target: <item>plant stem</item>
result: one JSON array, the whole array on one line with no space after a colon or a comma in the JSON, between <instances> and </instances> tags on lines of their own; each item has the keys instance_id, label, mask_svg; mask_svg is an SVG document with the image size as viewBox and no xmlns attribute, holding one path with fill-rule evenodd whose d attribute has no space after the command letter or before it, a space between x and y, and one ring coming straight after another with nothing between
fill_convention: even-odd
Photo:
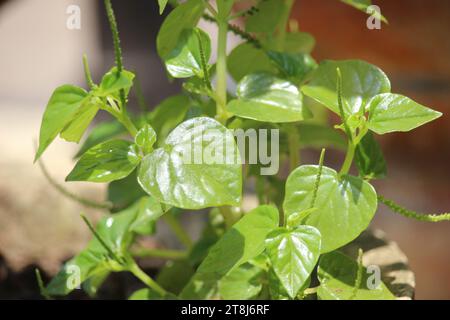
<instances>
[{"instance_id":1,"label":"plant stem","mask_svg":"<svg viewBox=\"0 0 450 320\"><path fill-rule=\"evenodd\" d=\"M166 290L164 289L156 282L149 276L138 266L134 260L133 260L130 265L129 267L129 271L145 284L150 288L152 289L163 296L167 294Z\"/></svg>"},{"instance_id":2,"label":"plant stem","mask_svg":"<svg viewBox=\"0 0 450 320\"><path fill-rule=\"evenodd\" d=\"M173 216L170 212L167 212L163 217L166 222L177 237L180 241L187 249L191 248L193 243L190 237L183 228L177 218Z\"/></svg>"},{"instance_id":3,"label":"plant stem","mask_svg":"<svg viewBox=\"0 0 450 320\"><path fill-rule=\"evenodd\" d=\"M131 250L133 256L142 257L152 257L173 260L184 259L187 255L186 251L177 250L161 249L160 249L138 248Z\"/></svg>"},{"instance_id":4,"label":"plant stem","mask_svg":"<svg viewBox=\"0 0 450 320\"><path fill-rule=\"evenodd\" d=\"M346 154L345 159L341 168L339 175L343 175L348 173L352 164L355 153L355 147L351 141L348 141L347 151Z\"/></svg>"},{"instance_id":5,"label":"plant stem","mask_svg":"<svg viewBox=\"0 0 450 320\"><path fill-rule=\"evenodd\" d=\"M217 58L216 71L217 69L217 79L216 92L217 102L216 106L217 110L217 120L224 124L227 119L226 105L227 103L227 63L226 58L227 39L228 25L227 21L217 20L219 33L218 37Z\"/></svg>"},{"instance_id":6,"label":"plant stem","mask_svg":"<svg viewBox=\"0 0 450 320\"><path fill-rule=\"evenodd\" d=\"M282 51L284 47L286 37L287 27L289 20L290 15L294 2L294 0L284 0L282 14L279 26L277 40L277 47L279 51Z\"/></svg>"},{"instance_id":7,"label":"plant stem","mask_svg":"<svg viewBox=\"0 0 450 320\"><path fill-rule=\"evenodd\" d=\"M289 153L289 157L290 171L292 171L300 165L300 152L299 139L300 139L298 131L295 125L288 125L288 139Z\"/></svg>"},{"instance_id":8,"label":"plant stem","mask_svg":"<svg viewBox=\"0 0 450 320\"><path fill-rule=\"evenodd\" d=\"M91 90L95 88L96 85L95 84L93 81L89 65L86 54L84 54L83 57L83 62L84 70L86 81L88 85Z\"/></svg>"},{"instance_id":9,"label":"plant stem","mask_svg":"<svg viewBox=\"0 0 450 320\"><path fill-rule=\"evenodd\" d=\"M138 131L137 129L129 117L127 112L125 111L127 110L122 109L122 111L118 118L118 119L125 127L133 137L135 137Z\"/></svg>"}]
</instances>

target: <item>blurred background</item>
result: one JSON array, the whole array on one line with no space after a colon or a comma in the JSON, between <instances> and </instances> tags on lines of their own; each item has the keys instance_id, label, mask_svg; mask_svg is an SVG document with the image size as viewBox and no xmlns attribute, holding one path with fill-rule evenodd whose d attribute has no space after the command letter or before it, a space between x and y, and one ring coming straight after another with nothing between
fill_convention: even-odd
<instances>
[{"instance_id":1,"label":"blurred background","mask_svg":"<svg viewBox=\"0 0 450 320\"><path fill-rule=\"evenodd\" d=\"M85 86L81 58L83 53L87 54L96 80L114 64L112 43L101 0L0 0L0 271L0 298L20 298L35 297L36 289L33 267L37 266L52 276L62 263L82 248L90 236L78 215L82 210L94 218L102 213L89 210L63 197L51 187L37 166L32 164L41 118L47 102L54 88L66 82ZM388 179L374 182L378 192L417 211L434 213L450 210L450 4L447 0L374 0L390 23L379 30L369 30L366 26L366 15L336 0L298 0L292 18L298 20L300 30L314 34L317 43L312 55L317 59L363 59L378 66L388 74L395 92L407 95L422 104L444 113L443 117L410 133L391 134L379 137L388 165ZM396 241L408 258L416 277L416 299L450 299L450 222L435 224L413 221L392 213L381 205L371 226L384 230L389 239ZM158 16L157 0L113 1L121 34L125 66L137 72L146 101L151 107L179 90L180 83L167 81L164 69L156 53L155 42L157 31L164 17ZM45 153L44 160L54 178L61 182L73 166L72 156L77 150L76 145L56 140ZM73 183L67 186L70 190L86 197L99 200L104 197L105 185ZM76 4L81 10L81 29L69 30L66 24L69 15L66 8ZM215 30L213 25L202 22L202 28L208 29L214 44ZM231 49L240 40L230 35ZM317 161L316 153L312 153L304 158ZM96 120L107 119L101 113Z\"/></svg>"}]
</instances>

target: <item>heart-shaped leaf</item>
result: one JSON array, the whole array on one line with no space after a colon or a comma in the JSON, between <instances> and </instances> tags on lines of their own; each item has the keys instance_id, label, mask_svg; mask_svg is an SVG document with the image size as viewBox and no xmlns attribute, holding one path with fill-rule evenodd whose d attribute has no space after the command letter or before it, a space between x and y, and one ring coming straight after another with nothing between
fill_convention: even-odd
<instances>
[{"instance_id":1,"label":"heart-shaped leaf","mask_svg":"<svg viewBox=\"0 0 450 320\"><path fill-rule=\"evenodd\" d=\"M232 205L237 205L241 202L242 181L240 156L232 133L218 122L210 118L200 117L185 121L172 131L161 148L155 150L143 159L139 171L138 180L143 189L159 201L176 207L188 209L197 209L215 206Z\"/></svg>"},{"instance_id":2,"label":"heart-shaped leaf","mask_svg":"<svg viewBox=\"0 0 450 320\"><path fill-rule=\"evenodd\" d=\"M260 1L257 7L257 11L253 14L248 17L246 23L246 31L249 32L271 33L275 31L283 15L283 6L285 5L278 0L267 0L265 1Z\"/></svg>"},{"instance_id":3,"label":"heart-shaped leaf","mask_svg":"<svg viewBox=\"0 0 450 320\"><path fill-rule=\"evenodd\" d=\"M398 131L404 132L409 131L433 120L440 117L442 113L436 111L421 105L406 97L401 95L388 93L378 95L371 100L367 108L369 112L369 118L368 125L369 129L379 134L383 134Z\"/></svg>"},{"instance_id":4,"label":"heart-shaped leaf","mask_svg":"<svg viewBox=\"0 0 450 320\"><path fill-rule=\"evenodd\" d=\"M94 103L87 102L83 104L83 105L79 110L72 121L66 126L60 134L60 137L67 141L74 142L78 143L82 137L86 130L97 113L100 107Z\"/></svg>"},{"instance_id":5,"label":"heart-shaped leaf","mask_svg":"<svg viewBox=\"0 0 450 320\"><path fill-rule=\"evenodd\" d=\"M164 21L157 36L157 50L160 57L165 60L178 44L179 38L184 29L189 29L195 27L204 11L205 7L205 2L202 0L189 0L181 4L171 11Z\"/></svg>"},{"instance_id":6,"label":"heart-shaped leaf","mask_svg":"<svg viewBox=\"0 0 450 320\"><path fill-rule=\"evenodd\" d=\"M374 276L367 272L366 268L363 269L361 285L355 293L355 286L358 269L358 265L356 261L339 252L335 251L322 256L319 262L318 273L318 277L320 284L317 293L319 299L324 300L347 300L351 298L355 300L392 300L396 298L393 295L381 280L377 287L369 288L367 284L371 282L369 278Z\"/></svg>"},{"instance_id":7,"label":"heart-shaped leaf","mask_svg":"<svg viewBox=\"0 0 450 320\"><path fill-rule=\"evenodd\" d=\"M301 88L303 93L321 103L337 114L339 114L337 91L337 68L340 69L342 76L343 109L346 116L356 113L366 106L367 102L373 97L378 94L390 92L390 81L381 69L362 60L356 60L334 61L328 60L321 63L314 73L310 82Z\"/></svg>"},{"instance_id":8,"label":"heart-shaped leaf","mask_svg":"<svg viewBox=\"0 0 450 320\"><path fill-rule=\"evenodd\" d=\"M116 95L120 90L124 90L127 94L132 86L135 75L131 72L126 70L118 71L117 67L113 67L109 72L105 74L101 81L99 89L95 93L100 96Z\"/></svg>"},{"instance_id":9,"label":"heart-shaped leaf","mask_svg":"<svg viewBox=\"0 0 450 320\"><path fill-rule=\"evenodd\" d=\"M64 85L57 88L53 93L46 107L41 124L39 140L39 146L35 156L35 161L39 158L48 146L65 127L72 121L88 98L88 94L84 89L70 85Z\"/></svg>"},{"instance_id":10,"label":"heart-shaped leaf","mask_svg":"<svg viewBox=\"0 0 450 320\"><path fill-rule=\"evenodd\" d=\"M136 146L131 142L122 140L111 140L93 147L83 154L72 171L67 176L66 181L80 181L103 182L108 182L124 178L130 174L137 166L139 164L140 158L137 152Z\"/></svg>"},{"instance_id":11,"label":"heart-shaped leaf","mask_svg":"<svg viewBox=\"0 0 450 320\"><path fill-rule=\"evenodd\" d=\"M135 141L136 145L142 149L145 154L149 153L153 150L153 146L156 141L157 137L155 130L149 125L145 124L138 132L135 137Z\"/></svg>"},{"instance_id":12,"label":"heart-shaped leaf","mask_svg":"<svg viewBox=\"0 0 450 320\"><path fill-rule=\"evenodd\" d=\"M209 35L199 28L195 28L191 29L187 29L183 30L178 41L177 45L165 59L165 63L167 70L172 77L177 78L186 78L196 76L201 78L205 77L203 65L206 68L211 55L211 44Z\"/></svg>"},{"instance_id":13,"label":"heart-shaped leaf","mask_svg":"<svg viewBox=\"0 0 450 320\"><path fill-rule=\"evenodd\" d=\"M291 122L303 120L308 115L302 101L302 96L296 85L286 80L281 79L267 73L254 73L245 77L239 82L237 90L237 99L230 101L227 107L229 111L240 117L261 121L272 122Z\"/></svg>"},{"instance_id":14,"label":"heart-shaped leaf","mask_svg":"<svg viewBox=\"0 0 450 320\"><path fill-rule=\"evenodd\" d=\"M199 267L189 283L183 290L180 296L184 299L203 299L210 298L219 281L229 272L234 268L245 263L261 254L264 249L264 244L267 234L278 226L278 211L275 207L264 205L258 207L246 214L226 232L208 252L208 254Z\"/></svg>"},{"instance_id":15,"label":"heart-shaped leaf","mask_svg":"<svg viewBox=\"0 0 450 320\"><path fill-rule=\"evenodd\" d=\"M329 252L346 244L356 238L368 226L374 215L377 207L377 196L373 187L367 182L357 177L346 175L339 177L336 170L323 166L314 206L315 210L305 218L305 224L316 227L320 231L322 238L321 253ZM311 165L297 167L289 176L286 183L286 195L283 205L284 211L287 216L310 208L314 191L316 178L318 173L319 166Z\"/></svg>"},{"instance_id":16,"label":"heart-shaped leaf","mask_svg":"<svg viewBox=\"0 0 450 320\"><path fill-rule=\"evenodd\" d=\"M283 76L297 83L302 82L309 73L317 67L317 64L313 58L309 54L297 53L287 53L274 51L270 51L267 53L269 57L275 64L281 72Z\"/></svg>"},{"instance_id":17,"label":"heart-shaped leaf","mask_svg":"<svg viewBox=\"0 0 450 320\"><path fill-rule=\"evenodd\" d=\"M285 228L279 228L270 233L266 239L266 251L270 260L275 273L291 298L296 297L300 289L307 281L317 262L320 254L321 238L320 232L316 228L309 226L300 226L293 230L289 230Z\"/></svg>"}]
</instances>

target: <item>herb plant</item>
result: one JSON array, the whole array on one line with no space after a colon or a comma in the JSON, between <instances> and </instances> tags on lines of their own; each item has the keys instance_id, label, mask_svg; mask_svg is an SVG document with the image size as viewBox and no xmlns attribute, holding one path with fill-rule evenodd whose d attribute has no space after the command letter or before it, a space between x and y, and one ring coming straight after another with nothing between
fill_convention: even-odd
<instances>
[{"instance_id":1,"label":"herb plant","mask_svg":"<svg viewBox=\"0 0 450 320\"><path fill-rule=\"evenodd\" d=\"M380 202L403 215L425 221L450 220L450 214L426 215L409 211L377 194L370 180L385 177L386 165L375 135L408 131L438 118L441 114L391 90L389 79L380 68L360 60L328 61L316 62L310 54L314 46L314 38L288 21L295 0L259 0L248 10L233 12L234 0L217 0L215 5L206 0L188 0L184 2L158 0L161 14L170 4L173 9L162 24L157 37L157 49L170 78L184 78L183 93L165 100L151 111L132 116L127 110L128 98L135 81L135 74L124 68L118 31L110 0L104 0L112 33L115 51L115 66L97 83L92 79L86 57L83 58L88 90L71 85L63 85L55 90L49 101L42 120L36 162L57 135L66 140L78 143L100 109L110 114L114 120L101 123L91 131L77 155L77 163L65 180L108 183L108 201L100 204L77 198L85 204L111 211L94 226L87 218L82 216L94 236L87 247L67 263L48 285L44 286L38 272L42 294L49 298L67 294L79 285L93 296L111 272L130 271L147 286L131 295L130 299L304 299L316 296L320 299L393 299L393 295L383 283L370 291L365 285L367 276L360 258L356 261L342 254L338 249L352 241L368 227ZM179 154L197 147L224 151L222 146L227 144L227 157L236 160L246 151L237 149L232 130L241 128L276 129L280 131L280 158L289 160L290 172L286 180L277 175L260 175L259 166L230 161L219 163L185 163ZM186 250L144 249L134 241L140 236L154 234L158 219L166 220ZM339 171L324 165L325 152L323 148L318 164L300 165L300 150L305 147L346 149L345 159ZM198 241L193 242L179 223L179 217L187 210L199 210L209 208L209 219ZM143 256L161 257L170 261L154 279L142 271L134 258ZM241 210L243 183L253 180L260 205L249 212ZM196 25L202 18L218 27L217 60L210 65L212 46L209 35ZM320 104L339 117L340 122L332 129L320 115ZM230 31L239 35L244 41L227 55L227 35ZM342 1L364 11L371 1L347 0ZM227 87L228 74L237 82L236 92L230 92ZM245 20L245 27L241 28L232 23L238 18ZM353 163L357 166L358 176L348 173ZM76 197L57 185L67 196ZM201 139L207 131L209 139Z\"/></svg>"}]
</instances>

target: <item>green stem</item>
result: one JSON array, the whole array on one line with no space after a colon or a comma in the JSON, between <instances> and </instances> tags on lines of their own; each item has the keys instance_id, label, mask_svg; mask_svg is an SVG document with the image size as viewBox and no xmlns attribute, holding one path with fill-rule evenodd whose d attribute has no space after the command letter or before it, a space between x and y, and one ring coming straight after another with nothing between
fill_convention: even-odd
<instances>
[{"instance_id":1,"label":"green stem","mask_svg":"<svg viewBox=\"0 0 450 320\"><path fill-rule=\"evenodd\" d=\"M217 102L216 106L217 110L217 119L224 124L227 119L226 105L227 103L227 64L226 57L227 39L228 25L227 21L217 20L219 32L218 39L217 58L216 69L217 77L216 94Z\"/></svg>"},{"instance_id":2,"label":"green stem","mask_svg":"<svg viewBox=\"0 0 450 320\"><path fill-rule=\"evenodd\" d=\"M363 271L363 264L362 260L363 256L363 250L360 248L359 247L357 261L358 267L353 290L351 295L349 298L349 300L353 300L356 296L360 287L361 287Z\"/></svg>"},{"instance_id":3,"label":"green stem","mask_svg":"<svg viewBox=\"0 0 450 320\"><path fill-rule=\"evenodd\" d=\"M130 265L129 267L129 271L145 284L150 288L152 289L163 296L167 295L167 291L163 288L149 276L138 266L134 260L133 260Z\"/></svg>"},{"instance_id":4,"label":"green stem","mask_svg":"<svg viewBox=\"0 0 450 320\"><path fill-rule=\"evenodd\" d=\"M125 127L133 137L135 137L138 131L134 124L129 117L127 112L123 109L118 119Z\"/></svg>"},{"instance_id":5,"label":"green stem","mask_svg":"<svg viewBox=\"0 0 450 320\"><path fill-rule=\"evenodd\" d=\"M173 260L177 260L186 258L188 252L179 250L160 249L138 248L135 249L132 249L132 254L133 256L142 257L152 257Z\"/></svg>"},{"instance_id":6,"label":"green stem","mask_svg":"<svg viewBox=\"0 0 450 320\"><path fill-rule=\"evenodd\" d=\"M94 82L93 81L89 65L87 58L87 57L84 53L83 58L83 62L84 70L86 81L88 85L91 90L95 88L96 86Z\"/></svg>"},{"instance_id":7,"label":"green stem","mask_svg":"<svg viewBox=\"0 0 450 320\"><path fill-rule=\"evenodd\" d=\"M288 125L288 139L289 153L289 157L290 171L292 171L300 165L300 152L299 139L300 139L298 131L295 125Z\"/></svg>"},{"instance_id":8,"label":"green stem","mask_svg":"<svg viewBox=\"0 0 450 320\"><path fill-rule=\"evenodd\" d=\"M173 232L184 246L188 249L192 248L193 243L190 237L183 228L178 219L169 212L163 216L163 217L166 222L169 226Z\"/></svg>"},{"instance_id":9,"label":"green stem","mask_svg":"<svg viewBox=\"0 0 450 320\"><path fill-rule=\"evenodd\" d=\"M346 154L345 159L341 168L339 175L343 175L348 173L352 164L355 153L355 147L351 141L348 141L347 151Z\"/></svg>"},{"instance_id":10,"label":"green stem","mask_svg":"<svg viewBox=\"0 0 450 320\"><path fill-rule=\"evenodd\" d=\"M279 26L277 40L277 47L279 51L282 51L284 47L286 36L288 23L289 21L290 15L294 2L294 0L284 0L283 9Z\"/></svg>"}]
</instances>

